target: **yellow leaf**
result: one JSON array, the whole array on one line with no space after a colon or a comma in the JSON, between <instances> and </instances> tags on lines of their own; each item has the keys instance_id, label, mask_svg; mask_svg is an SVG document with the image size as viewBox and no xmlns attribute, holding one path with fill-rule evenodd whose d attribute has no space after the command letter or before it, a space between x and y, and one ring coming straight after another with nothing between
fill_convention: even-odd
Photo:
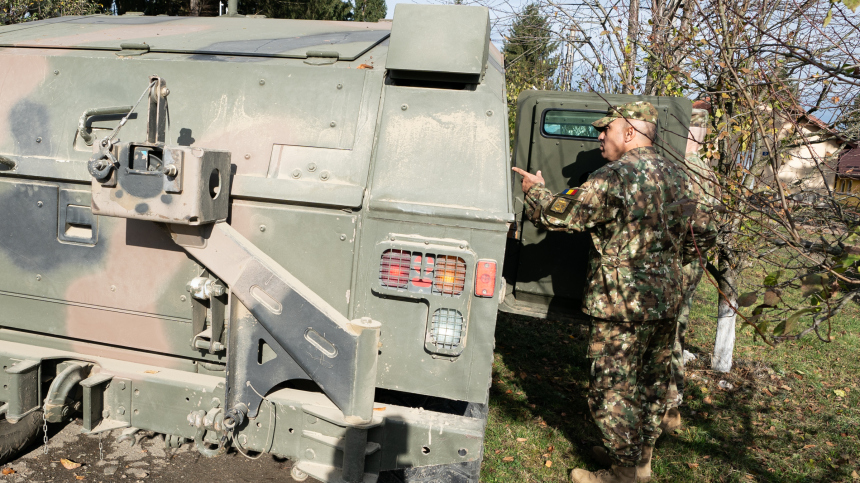
<instances>
[{"instance_id":1,"label":"yellow leaf","mask_svg":"<svg viewBox=\"0 0 860 483\"><path fill-rule=\"evenodd\" d=\"M147 370L143 372L147 374L156 374L160 372L161 371L155 370Z\"/></svg>"},{"instance_id":2,"label":"yellow leaf","mask_svg":"<svg viewBox=\"0 0 860 483\"><path fill-rule=\"evenodd\" d=\"M76 475L75 478L78 480L82 480L86 477L80 475Z\"/></svg>"},{"instance_id":3,"label":"yellow leaf","mask_svg":"<svg viewBox=\"0 0 860 483\"><path fill-rule=\"evenodd\" d=\"M2 475L6 475L13 474L16 472L14 469L10 468L6 468L2 469Z\"/></svg>"},{"instance_id":4,"label":"yellow leaf","mask_svg":"<svg viewBox=\"0 0 860 483\"><path fill-rule=\"evenodd\" d=\"M64 458L60 460L61 464L67 469L73 469L77 468L81 466L81 463L77 463L70 460Z\"/></svg>"},{"instance_id":5,"label":"yellow leaf","mask_svg":"<svg viewBox=\"0 0 860 483\"><path fill-rule=\"evenodd\" d=\"M545 466L547 467L551 467L552 465L552 461L548 460L545 462Z\"/></svg>"},{"instance_id":6,"label":"yellow leaf","mask_svg":"<svg viewBox=\"0 0 860 483\"><path fill-rule=\"evenodd\" d=\"M513 456L506 456L508 457L504 457L502 460L506 462L511 462L515 459L514 458Z\"/></svg>"},{"instance_id":7,"label":"yellow leaf","mask_svg":"<svg viewBox=\"0 0 860 483\"><path fill-rule=\"evenodd\" d=\"M515 439L519 442L523 442L527 441L527 438L517 438Z\"/></svg>"},{"instance_id":8,"label":"yellow leaf","mask_svg":"<svg viewBox=\"0 0 860 483\"><path fill-rule=\"evenodd\" d=\"M838 389L836 390L834 390L834 394L839 397L845 397L846 394L845 391Z\"/></svg>"}]
</instances>

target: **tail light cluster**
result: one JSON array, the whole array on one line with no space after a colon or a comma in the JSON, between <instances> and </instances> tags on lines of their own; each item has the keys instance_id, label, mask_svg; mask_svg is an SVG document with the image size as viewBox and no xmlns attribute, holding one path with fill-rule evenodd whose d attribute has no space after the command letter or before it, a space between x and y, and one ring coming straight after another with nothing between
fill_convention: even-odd
<instances>
[{"instance_id":1,"label":"tail light cluster","mask_svg":"<svg viewBox=\"0 0 860 483\"><path fill-rule=\"evenodd\" d=\"M433 294L444 296L459 296L465 290L466 272L466 264L463 258L447 255L424 254L397 249L388 249L383 252L380 264L380 282L383 286L393 288L406 289L411 292Z\"/></svg>"},{"instance_id":2,"label":"tail light cluster","mask_svg":"<svg viewBox=\"0 0 860 483\"><path fill-rule=\"evenodd\" d=\"M433 357L454 358L459 357L465 349L467 341L468 315L470 299L461 295L471 289L475 297L494 297L497 280L497 261L484 259L475 261L471 256L459 256L455 254L429 253L390 247L382 252L379 271L379 282L381 287L400 291L400 296L428 300L430 313L426 320L424 346Z\"/></svg>"}]
</instances>

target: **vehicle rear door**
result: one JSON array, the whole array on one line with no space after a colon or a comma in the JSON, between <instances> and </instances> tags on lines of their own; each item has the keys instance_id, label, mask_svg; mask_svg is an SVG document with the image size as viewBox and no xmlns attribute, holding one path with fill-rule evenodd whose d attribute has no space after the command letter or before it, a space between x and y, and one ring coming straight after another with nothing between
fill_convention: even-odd
<instances>
[{"instance_id":1,"label":"vehicle rear door","mask_svg":"<svg viewBox=\"0 0 860 483\"><path fill-rule=\"evenodd\" d=\"M595 171L606 163L599 151L598 132L590 124L605 115L608 106L643 100L651 102L659 112L657 149L665 158L683 160L692 106L691 100L675 97L617 95L531 90L522 92L518 101L512 165L534 173L540 170L549 189L555 193L581 185ZM523 221L523 195L518 175L513 184L514 209L517 219L516 231L511 231L505 263L506 296L501 310L537 316L575 316L579 314L592 242L589 234L552 232Z\"/></svg>"}]
</instances>

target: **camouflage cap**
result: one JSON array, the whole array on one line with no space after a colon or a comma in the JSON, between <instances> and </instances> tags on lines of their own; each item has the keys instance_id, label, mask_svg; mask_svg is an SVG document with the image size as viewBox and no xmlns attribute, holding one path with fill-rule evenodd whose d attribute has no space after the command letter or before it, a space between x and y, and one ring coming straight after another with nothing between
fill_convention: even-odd
<instances>
[{"instance_id":1,"label":"camouflage cap","mask_svg":"<svg viewBox=\"0 0 860 483\"><path fill-rule=\"evenodd\" d=\"M621 105L609 107L606 116L593 122L592 125L599 130L604 128L616 119L620 118L641 120L649 123L657 124L658 113L656 109L650 102L642 101L637 101Z\"/></svg>"},{"instance_id":2,"label":"camouflage cap","mask_svg":"<svg viewBox=\"0 0 860 483\"><path fill-rule=\"evenodd\" d=\"M708 121L708 112L704 109L700 109L694 108L692 110L692 114L690 123L690 127L706 128Z\"/></svg>"}]
</instances>

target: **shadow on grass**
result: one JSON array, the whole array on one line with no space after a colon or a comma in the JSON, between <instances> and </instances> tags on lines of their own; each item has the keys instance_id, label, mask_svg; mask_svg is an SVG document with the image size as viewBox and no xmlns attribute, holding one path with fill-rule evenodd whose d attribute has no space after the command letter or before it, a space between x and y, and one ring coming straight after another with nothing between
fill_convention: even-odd
<instances>
[{"instance_id":1,"label":"shadow on grass","mask_svg":"<svg viewBox=\"0 0 860 483\"><path fill-rule=\"evenodd\" d=\"M499 411L507 424L524 426L543 423L560 431L571 444L574 460L586 461L592 470L600 467L592 456L591 447L601 444L600 434L591 420L586 399L591 361L585 357L589 325L587 320L560 322L500 313L497 321L496 342L497 359L489 403ZM763 406L744 390L720 393L711 404L705 402L706 395L696 381L689 381L686 396L693 396L681 408L685 423L678 435L664 435L659 439L655 453L654 471L658 481L763 481L772 482L801 481L837 481L848 476L841 471L828 468L811 478L808 471L795 471L787 460L805 444L798 435L786 430L769 429L769 419L785 417L776 406ZM807 464L795 459L796 464Z\"/></svg>"}]
</instances>

